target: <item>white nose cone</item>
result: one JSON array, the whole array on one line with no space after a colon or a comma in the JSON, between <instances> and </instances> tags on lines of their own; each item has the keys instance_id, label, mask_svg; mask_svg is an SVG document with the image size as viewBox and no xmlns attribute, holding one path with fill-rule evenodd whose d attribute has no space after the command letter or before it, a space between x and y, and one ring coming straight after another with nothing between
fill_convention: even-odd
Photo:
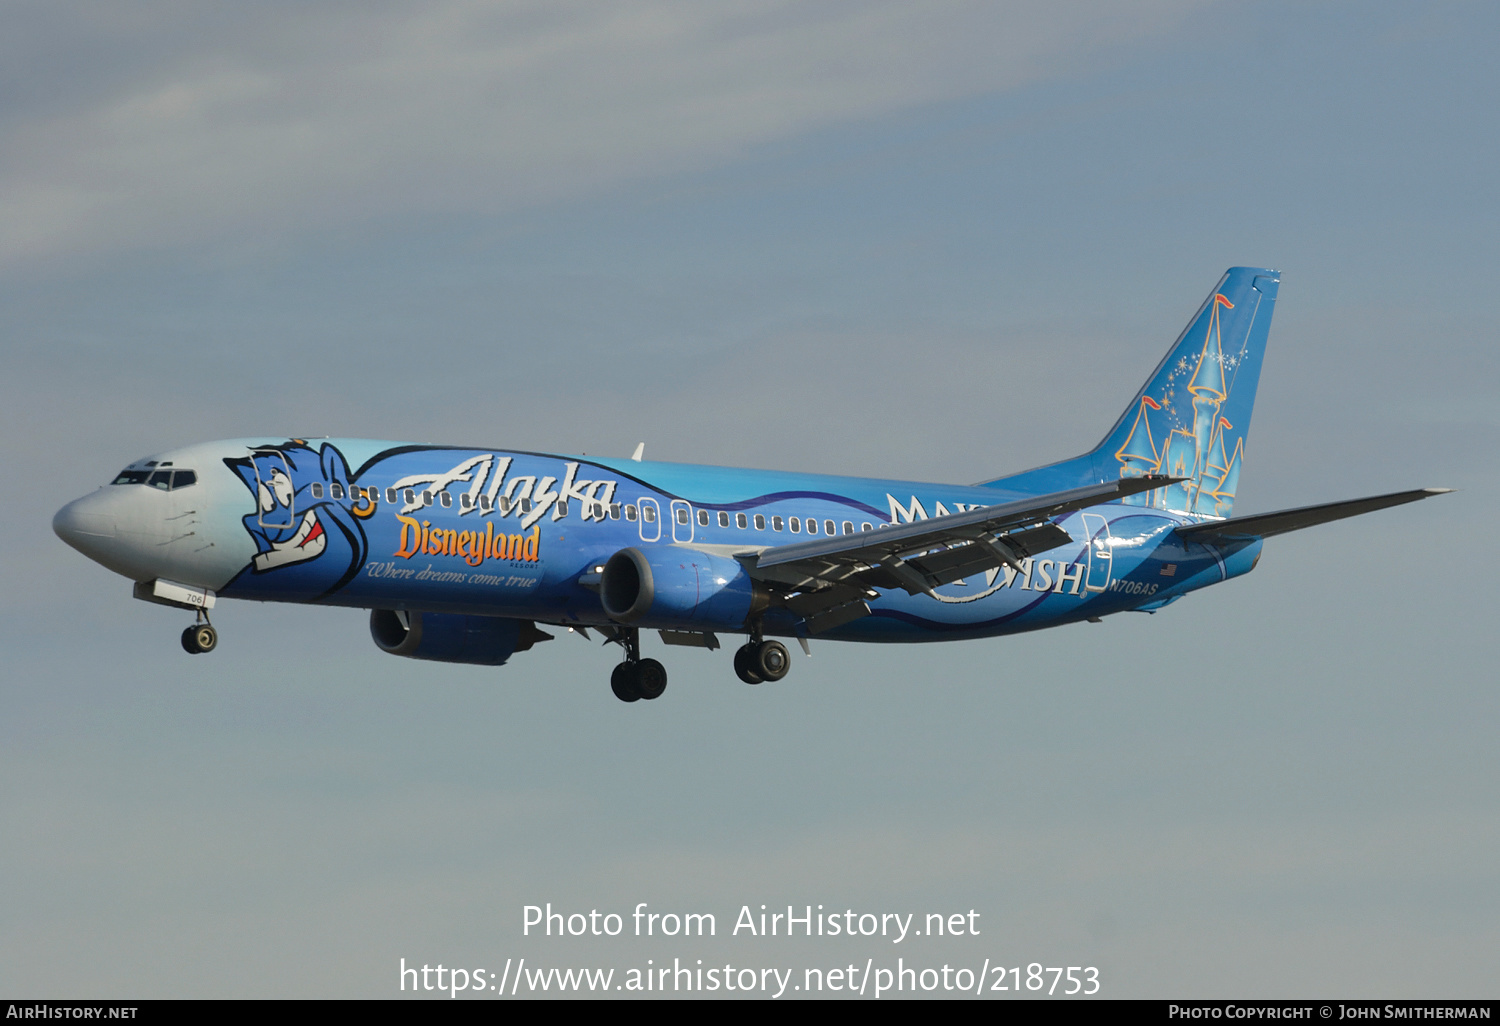
<instances>
[{"instance_id":1,"label":"white nose cone","mask_svg":"<svg viewBox=\"0 0 1500 1026\"><path fill-rule=\"evenodd\" d=\"M65 505L53 517L53 531L67 544L109 569L135 580L142 580L154 576L151 564L159 527L145 519L130 500L135 489L126 487L105 487Z\"/></svg>"},{"instance_id":2,"label":"white nose cone","mask_svg":"<svg viewBox=\"0 0 1500 1026\"><path fill-rule=\"evenodd\" d=\"M54 532L66 543L94 559L99 542L116 538L116 522L99 500L99 494L95 493L68 503L57 512L52 523Z\"/></svg>"}]
</instances>

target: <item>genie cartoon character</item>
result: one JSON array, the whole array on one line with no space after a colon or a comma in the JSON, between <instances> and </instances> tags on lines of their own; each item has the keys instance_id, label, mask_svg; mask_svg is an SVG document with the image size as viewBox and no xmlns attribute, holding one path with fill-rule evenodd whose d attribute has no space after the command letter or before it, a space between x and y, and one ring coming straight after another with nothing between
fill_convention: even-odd
<instances>
[{"instance_id":1,"label":"genie cartoon character","mask_svg":"<svg viewBox=\"0 0 1500 1026\"><path fill-rule=\"evenodd\" d=\"M225 460L255 497L256 510L242 519L258 550L251 563L226 586L225 592L248 597L293 596L312 600L335 592L353 579L366 559L367 539L360 519L373 512L373 503L350 498L348 465L339 450L326 443L316 452L305 441L293 439L284 444L253 449L247 457Z\"/></svg>"}]
</instances>

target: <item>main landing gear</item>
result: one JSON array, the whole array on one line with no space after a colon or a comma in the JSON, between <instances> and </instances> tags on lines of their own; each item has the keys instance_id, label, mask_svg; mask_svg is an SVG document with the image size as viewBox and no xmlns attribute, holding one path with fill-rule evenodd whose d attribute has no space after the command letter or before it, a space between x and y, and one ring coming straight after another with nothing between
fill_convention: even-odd
<instances>
[{"instance_id":1,"label":"main landing gear","mask_svg":"<svg viewBox=\"0 0 1500 1026\"><path fill-rule=\"evenodd\" d=\"M615 667L611 676L611 688L615 696L622 701L654 700L665 692L667 681L667 670L658 660L640 657L639 630L632 627L612 626L603 630L609 642L620 644L625 652L625 659ZM733 658L735 672L742 681L749 684L780 681L789 673L791 660L787 647L779 641L764 639L761 635L759 621L750 624L750 639L736 651Z\"/></svg>"},{"instance_id":2,"label":"main landing gear","mask_svg":"<svg viewBox=\"0 0 1500 1026\"><path fill-rule=\"evenodd\" d=\"M197 623L183 630L181 637L181 643L184 650L190 654L197 654L211 652L217 645L217 633L214 627L208 621L206 614L201 609L198 614L199 619Z\"/></svg>"},{"instance_id":3,"label":"main landing gear","mask_svg":"<svg viewBox=\"0 0 1500 1026\"><path fill-rule=\"evenodd\" d=\"M749 642L736 650L734 657L734 670L741 680L748 684L779 681L789 673L791 662L788 650L781 642L773 640L762 640L758 627L752 631Z\"/></svg>"},{"instance_id":4,"label":"main landing gear","mask_svg":"<svg viewBox=\"0 0 1500 1026\"><path fill-rule=\"evenodd\" d=\"M616 666L611 676L611 688L617 698L625 702L633 702L641 699L654 700L664 693L667 683L667 674L664 666L655 659L641 659L639 652L639 631L635 628L623 628L620 641L626 652L625 660Z\"/></svg>"}]
</instances>

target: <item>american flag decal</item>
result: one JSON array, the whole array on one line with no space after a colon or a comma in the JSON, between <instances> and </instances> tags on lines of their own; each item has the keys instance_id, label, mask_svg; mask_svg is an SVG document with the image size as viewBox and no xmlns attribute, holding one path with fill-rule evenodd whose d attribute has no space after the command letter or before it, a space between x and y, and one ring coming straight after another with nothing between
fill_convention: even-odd
<instances>
[{"instance_id":1,"label":"american flag decal","mask_svg":"<svg viewBox=\"0 0 1500 1026\"><path fill-rule=\"evenodd\" d=\"M1177 570L1177 564L1173 563L1163 565L1160 571L1160 576L1167 577L1174 577Z\"/></svg>"}]
</instances>

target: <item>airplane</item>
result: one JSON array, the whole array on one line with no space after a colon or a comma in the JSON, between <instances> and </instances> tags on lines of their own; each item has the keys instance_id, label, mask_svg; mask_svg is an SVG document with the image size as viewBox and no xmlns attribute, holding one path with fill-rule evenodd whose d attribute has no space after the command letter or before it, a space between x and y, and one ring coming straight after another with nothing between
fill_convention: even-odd
<instances>
[{"instance_id":1,"label":"airplane","mask_svg":"<svg viewBox=\"0 0 1500 1026\"><path fill-rule=\"evenodd\" d=\"M668 683L662 662L642 657L641 632L655 630L665 644L718 649L720 634L747 636L733 655L734 671L747 684L780 681L792 666L785 638L809 652L808 639L896 643L975 639L1163 608L1190 592L1253 570L1265 538L1450 491L1426 488L1248 516L1231 515L1280 276L1275 270L1235 266L1226 272L1101 442L1078 457L966 486L644 461L641 445L630 458L605 459L510 450L350 439L258 438L191 445L130 463L109 484L61 508L52 524L60 538L103 566L132 580L134 597L195 612L180 641L189 654L209 653L218 642L209 614L219 597L369 608L373 643L386 653L417 659L495 666L551 637L538 624L599 636L624 650L610 687L622 702L658 699Z\"/></svg>"}]
</instances>

